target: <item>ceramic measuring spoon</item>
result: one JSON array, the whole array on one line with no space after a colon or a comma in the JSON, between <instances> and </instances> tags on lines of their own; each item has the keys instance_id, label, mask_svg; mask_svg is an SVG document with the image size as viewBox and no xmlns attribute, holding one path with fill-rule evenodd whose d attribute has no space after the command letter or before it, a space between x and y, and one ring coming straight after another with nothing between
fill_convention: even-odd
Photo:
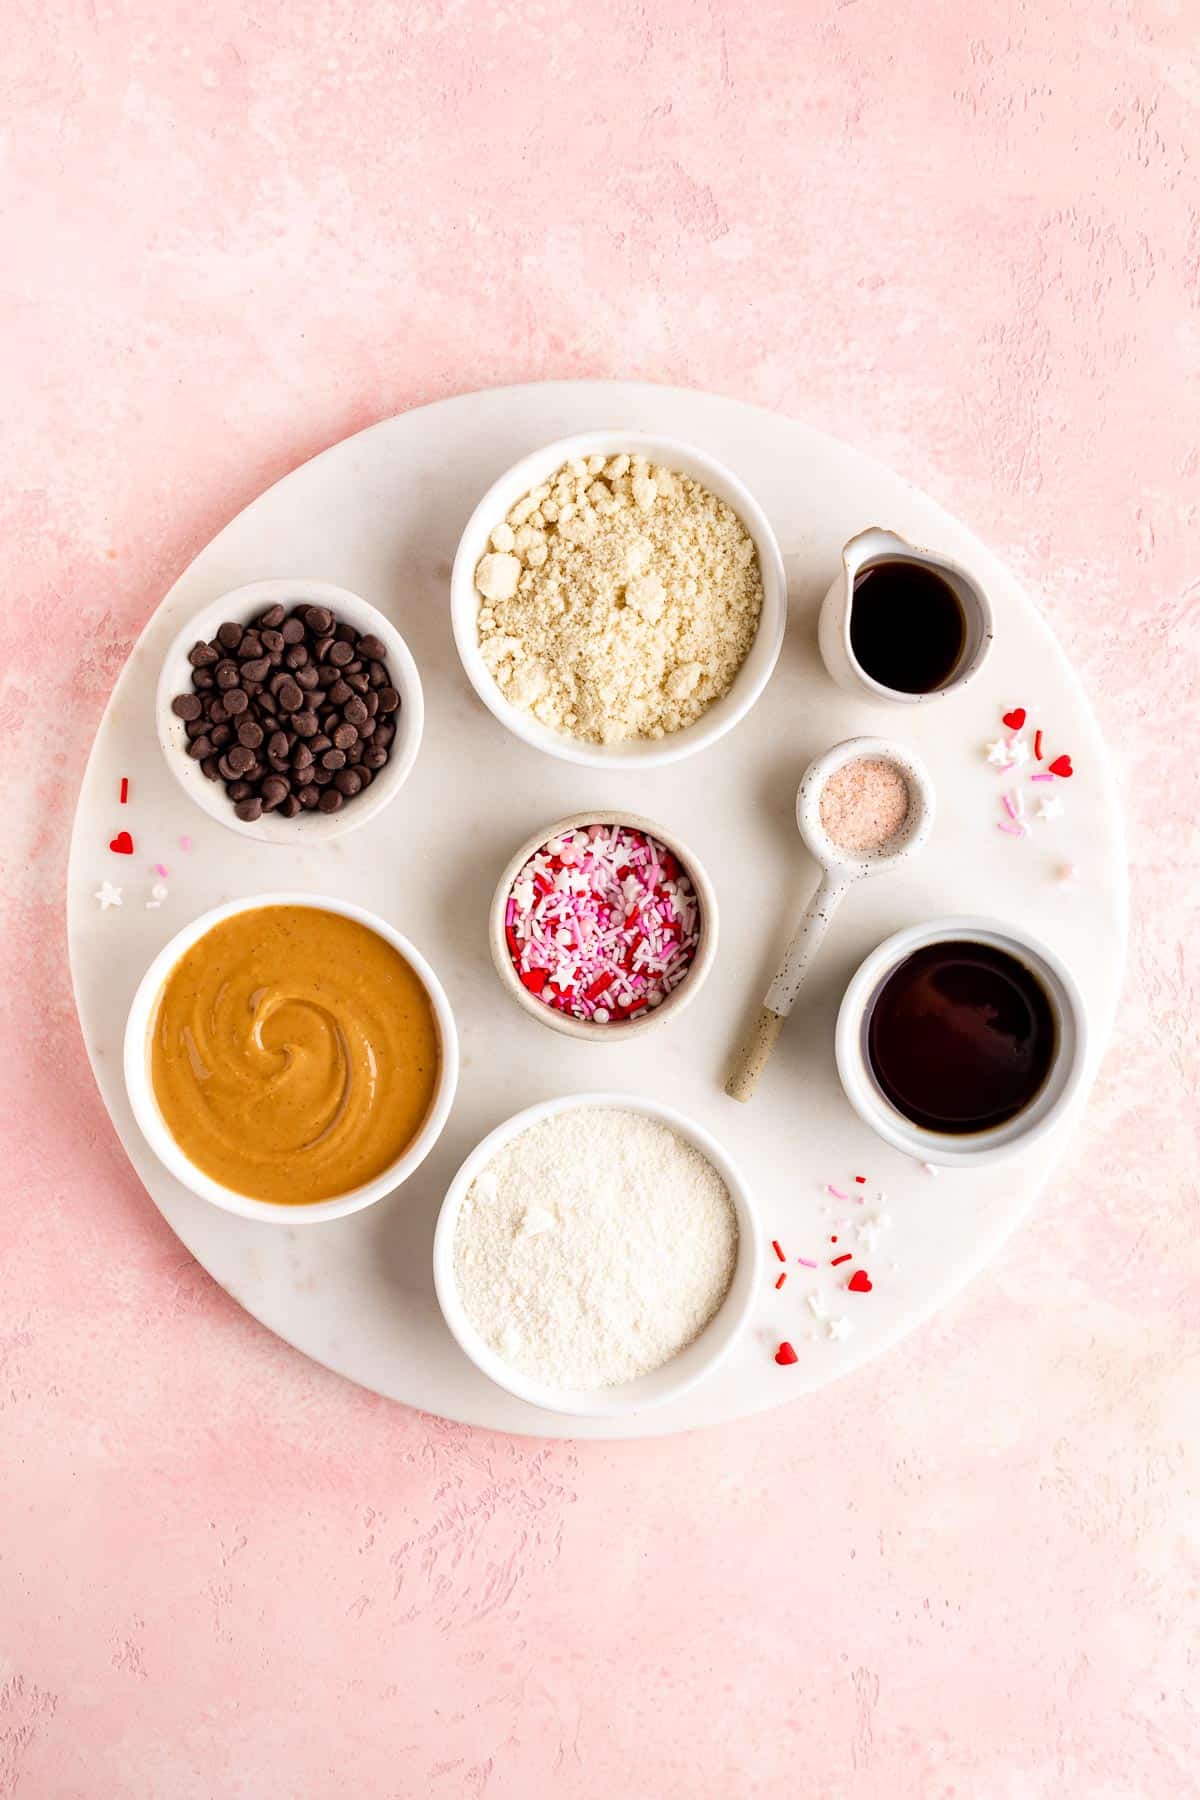
<instances>
[{"instance_id":1,"label":"ceramic measuring spoon","mask_svg":"<svg viewBox=\"0 0 1200 1800\"><path fill-rule=\"evenodd\" d=\"M845 740L815 759L806 770L797 792L796 819L802 840L822 870L821 879L752 1026L735 1059L725 1092L744 1103L752 1096L835 911L848 889L858 880L885 872L917 853L927 840L934 822L934 785L925 767L914 754L893 741L869 736ZM820 798L832 776L848 764L858 761L890 763L902 777L908 789L908 811L900 827L877 849L862 851L846 850L832 840L821 821Z\"/></svg>"}]
</instances>

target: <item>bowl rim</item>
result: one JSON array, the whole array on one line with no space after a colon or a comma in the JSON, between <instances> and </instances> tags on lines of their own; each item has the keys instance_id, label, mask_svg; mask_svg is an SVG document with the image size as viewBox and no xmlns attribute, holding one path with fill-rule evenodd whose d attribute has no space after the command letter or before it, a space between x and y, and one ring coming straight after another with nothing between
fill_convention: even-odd
<instances>
[{"instance_id":1,"label":"bowl rim","mask_svg":"<svg viewBox=\"0 0 1200 1800\"><path fill-rule=\"evenodd\" d=\"M938 1167L969 1168L1014 1154L1047 1133L1081 1094L1089 1053L1089 1030L1085 1004L1075 979L1062 959L1036 936L1011 922L979 915L952 915L929 920L895 931L865 957L847 984L835 1025L835 1059L843 1091L857 1115L889 1145L918 1160ZM999 1125L973 1134L937 1133L913 1124L888 1102L871 1073L861 1042L870 1004L885 979L910 953L940 940L990 943L1032 966L1053 1007L1059 1040L1049 1074L1027 1107Z\"/></svg>"},{"instance_id":2,"label":"bowl rim","mask_svg":"<svg viewBox=\"0 0 1200 1800\"><path fill-rule=\"evenodd\" d=\"M356 904L320 894L286 891L274 891L231 900L205 912L176 932L152 960L139 981L127 1016L123 1041L123 1068L126 1090L135 1119L147 1143L167 1169L193 1194L236 1216L290 1225L305 1225L348 1216L377 1202L409 1178L433 1149L447 1121L457 1089L459 1058L457 1030L449 1000L433 967L411 941L380 916ZM432 1005L440 1036L441 1070L435 1096L420 1130L398 1158L370 1182L325 1200L300 1205L266 1201L232 1190L200 1170L178 1146L158 1107L148 1069L148 1039L159 996L169 974L181 957L213 927L238 914L278 906L296 906L335 913L368 927L400 953L419 976Z\"/></svg>"},{"instance_id":3,"label":"bowl rim","mask_svg":"<svg viewBox=\"0 0 1200 1800\"><path fill-rule=\"evenodd\" d=\"M579 812L558 820L541 831L531 835L509 860L495 888L489 910L488 933L493 963L504 990L528 1015L561 1034L592 1043L625 1042L675 1016L695 997L714 966L719 938L719 914L715 888L699 857L679 836L656 821L638 813L611 808ZM639 830L663 843L690 876L700 907L700 932L692 963L684 980L655 1008L638 1019L600 1025L567 1016L538 1000L520 983L509 956L505 934L506 901L517 875L529 857L551 839L568 830L580 829L592 824L620 824Z\"/></svg>"},{"instance_id":4,"label":"bowl rim","mask_svg":"<svg viewBox=\"0 0 1200 1800\"><path fill-rule=\"evenodd\" d=\"M510 1116L485 1135L466 1156L447 1187L438 1216L432 1249L435 1292L447 1327L468 1360L498 1387L531 1406L563 1415L584 1418L622 1418L666 1403L686 1394L723 1364L743 1336L757 1302L763 1265L763 1232L750 1187L729 1152L704 1128L680 1110L645 1096L611 1091L582 1091L539 1102ZM538 1382L509 1367L478 1335L459 1298L454 1273L454 1237L462 1201L476 1176L502 1145L545 1118L586 1107L601 1107L640 1113L674 1129L704 1154L725 1182L738 1222L737 1259L726 1298L697 1338L674 1358L648 1374L610 1389L576 1390ZM725 1327L704 1356L699 1348L723 1319Z\"/></svg>"},{"instance_id":5,"label":"bowl rim","mask_svg":"<svg viewBox=\"0 0 1200 1800\"><path fill-rule=\"evenodd\" d=\"M384 613L358 593L331 582L302 578L267 578L224 591L194 611L174 635L161 661L155 692L155 727L160 748L170 771L190 801L225 828L259 842L294 847L342 837L380 814L405 784L419 754L424 728L424 695L418 667L402 634ZM290 601L324 605L346 617L357 629L377 634L387 646L389 672L401 697L397 733L390 759L363 794L334 814L302 813L290 820L269 812L256 821L240 821L221 784L209 781L186 752L184 727L171 710L192 643L212 634L201 622L222 613L227 617L250 616L270 605Z\"/></svg>"},{"instance_id":6,"label":"bowl rim","mask_svg":"<svg viewBox=\"0 0 1200 1800\"><path fill-rule=\"evenodd\" d=\"M782 648L788 614L787 582L780 545L767 513L740 477L721 459L688 441L642 430L594 429L551 441L525 454L494 479L472 511L461 533L451 572L450 593L451 625L460 661L473 690L496 719L521 741L560 760L607 771L661 767L695 754L720 739L746 716L768 685ZM735 509L755 543L764 593L755 638L728 692L691 725L661 740L632 740L601 746L556 733L510 703L503 695L480 655L475 622L480 602L474 586L474 570L494 529L524 492L550 471L577 456L621 454L628 451L694 476Z\"/></svg>"}]
</instances>

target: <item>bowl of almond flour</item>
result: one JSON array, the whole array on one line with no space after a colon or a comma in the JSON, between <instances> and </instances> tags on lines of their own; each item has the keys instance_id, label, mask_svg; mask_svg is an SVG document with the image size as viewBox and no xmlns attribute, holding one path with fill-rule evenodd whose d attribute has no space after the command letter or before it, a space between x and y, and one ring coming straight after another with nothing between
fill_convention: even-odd
<instances>
[{"instance_id":1,"label":"bowl of almond flour","mask_svg":"<svg viewBox=\"0 0 1200 1800\"><path fill-rule=\"evenodd\" d=\"M464 670L485 705L514 735L560 759L591 766L664 764L692 754L724 735L747 713L767 684L779 655L786 621L786 583L779 544L763 509L730 469L694 446L644 433L608 431L583 434L555 442L515 463L483 496L462 534L451 578L451 622Z\"/></svg>"},{"instance_id":2,"label":"bowl of almond flour","mask_svg":"<svg viewBox=\"0 0 1200 1800\"><path fill-rule=\"evenodd\" d=\"M746 1326L762 1277L762 1235L748 1190L736 1167L710 1134L673 1110L629 1094L600 1093L569 1096L528 1108L499 1126L469 1155L446 1192L434 1240L434 1275L439 1304L451 1332L469 1359L496 1384L529 1404L559 1413L591 1417L620 1417L680 1396L712 1372L729 1354Z\"/></svg>"}]
</instances>

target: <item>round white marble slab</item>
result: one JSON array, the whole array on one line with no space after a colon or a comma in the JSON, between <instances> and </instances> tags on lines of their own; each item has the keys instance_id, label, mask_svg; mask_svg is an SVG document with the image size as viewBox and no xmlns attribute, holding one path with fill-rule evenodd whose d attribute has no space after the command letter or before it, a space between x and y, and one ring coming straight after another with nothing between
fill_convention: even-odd
<instances>
[{"instance_id":1,"label":"round white marble slab","mask_svg":"<svg viewBox=\"0 0 1200 1800\"><path fill-rule=\"evenodd\" d=\"M98 733L79 799L69 872L69 944L80 1017L100 1091L131 1159L170 1226L215 1279L264 1324L317 1361L382 1394L462 1421L547 1436L654 1436L774 1407L878 1354L933 1311L989 1259L1038 1195L1070 1125L1012 1161L975 1173L931 1175L875 1141L844 1101L833 1066L833 1025L840 993L861 956L895 928L940 913L986 913L1023 922L1070 962L1086 998L1092 1030L1088 1087L1111 1023L1125 950L1125 864L1116 789L1095 718L1063 655L1014 579L963 526L885 467L798 422L715 396L639 384L569 383L510 388L456 398L386 421L315 458L255 501L203 550L159 606L121 675ZM735 732L693 759L648 773L586 770L544 757L508 736L471 693L452 647L446 583L459 532L480 493L505 466L547 439L609 425L658 431L691 440L729 463L765 505L781 540L789 573L790 625L778 669L763 699ZM391 919L436 965L456 1012L464 1055L458 1101L439 1145L410 1183L373 1209L338 1222L284 1229L237 1219L190 1196L158 1163L136 1130L122 1085L120 1044L126 1011L146 963L185 920L230 897L283 886L352 897ZM648 1093L691 1114L721 1139L752 1181L767 1237L780 1239L790 1261L784 1290L770 1266L755 1319L736 1355L706 1384L677 1403L619 1424L554 1418L503 1394L469 1365L441 1322L429 1262L439 1199L466 1150L509 1113L542 1099L586 1088ZM397 623L419 663L428 707L423 751L404 791L378 820L325 848L301 851L245 842L188 805L160 757L152 715L158 663L186 617L224 591L266 576L326 578L363 594ZM486 926L491 888L512 850L540 824L585 808L627 807L667 822L698 849L719 891L722 944L713 977L673 1027L618 1048L566 1040L523 1015L502 990L490 962ZM897 735L924 757L938 787L938 819L929 848L894 874L859 884L843 906L753 1103L742 1107L721 1092L729 1058L751 1005L756 1008L817 874L794 828L795 785L811 757L836 740L859 732ZM988 586L998 619L990 667L967 692L935 707L881 709L854 701L828 681L815 649L816 610L844 540L873 522L952 553ZM1065 813L1019 840L999 832L1001 790L1029 771L999 777L982 755L1003 710L1020 703L1076 767L1071 781L1021 786L1029 804L1053 790ZM123 906L102 912L92 896L104 879L122 886ZM874 1281L870 1294L845 1293L844 1275L860 1262ZM169 868L167 899L147 909L157 862ZM798 1364L777 1368L771 1354L781 1337L796 1345ZM833 1335L807 1304L811 1293L849 1335ZM135 839L132 857L107 848L122 828ZM1056 878L1062 863L1078 865L1075 883ZM858 1236L882 1209L892 1223ZM827 1182L867 1201L831 1199ZM828 1266L843 1247L857 1263Z\"/></svg>"}]
</instances>

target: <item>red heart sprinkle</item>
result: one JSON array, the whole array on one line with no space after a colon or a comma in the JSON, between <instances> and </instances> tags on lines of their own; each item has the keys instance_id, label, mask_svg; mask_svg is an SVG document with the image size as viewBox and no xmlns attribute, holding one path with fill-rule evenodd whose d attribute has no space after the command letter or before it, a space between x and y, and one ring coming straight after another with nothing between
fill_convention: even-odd
<instances>
[{"instance_id":1,"label":"red heart sprinkle","mask_svg":"<svg viewBox=\"0 0 1200 1800\"><path fill-rule=\"evenodd\" d=\"M118 854L125 855L133 855L134 845L130 832L122 830L109 843L110 850Z\"/></svg>"},{"instance_id":2,"label":"red heart sprinkle","mask_svg":"<svg viewBox=\"0 0 1200 1800\"><path fill-rule=\"evenodd\" d=\"M853 1274L848 1284L848 1290L856 1292L868 1292L872 1290L872 1283L865 1270L859 1269Z\"/></svg>"},{"instance_id":3,"label":"red heart sprinkle","mask_svg":"<svg viewBox=\"0 0 1200 1800\"><path fill-rule=\"evenodd\" d=\"M1012 731L1019 731L1024 724L1026 719L1026 711L1022 706L1005 713L1002 717L1003 724Z\"/></svg>"},{"instance_id":4,"label":"red heart sprinkle","mask_svg":"<svg viewBox=\"0 0 1200 1800\"><path fill-rule=\"evenodd\" d=\"M1070 777L1073 773L1073 769L1069 755L1064 754L1058 757L1048 765L1050 773L1063 778Z\"/></svg>"},{"instance_id":5,"label":"red heart sprinkle","mask_svg":"<svg viewBox=\"0 0 1200 1800\"><path fill-rule=\"evenodd\" d=\"M784 1366L795 1364L798 1360L797 1352L789 1342L782 1341L773 1357L777 1364Z\"/></svg>"}]
</instances>

